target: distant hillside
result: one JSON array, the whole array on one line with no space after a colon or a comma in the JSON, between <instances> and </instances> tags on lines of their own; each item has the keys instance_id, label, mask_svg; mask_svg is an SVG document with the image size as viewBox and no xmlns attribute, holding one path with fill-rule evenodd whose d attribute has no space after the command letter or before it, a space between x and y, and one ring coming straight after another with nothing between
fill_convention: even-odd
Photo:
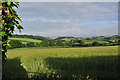
<instances>
[{"instance_id":1,"label":"distant hillside","mask_svg":"<svg viewBox=\"0 0 120 80\"><path fill-rule=\"evenodd\" d=\"M23 45L25 42L25 44L29 42L40 43L43 41L41 40L39 40L27 38L9 38L9 40L15 40L22 41Z\"/></svg>"},{"instance_id":2,"label":"distant hillside","mask_svg":"<svg viewBox=\"0 0 120 80\"><path fill-rule=\"evenodd\" d=\"M40 36L28 35L19 35L15 34L17 35L13 35L12 38L26 38L39 40L50 40L48 38Z\"/></svg>"},{"instance_id":3,"label":"distant hillside","mask_svg":"<svg viewBox=\"0 0 120 80\"><path fill-rule=\"evenodd\" d=\"M69 37L59 37L54 40L60 41L64 41L63 42L67 41L80 40L84 41L86 43L93 43L93 42L106 43L108 41L118 41L119 36L97 36L97 37L83 38Z\"/></svg>"},{"instance_id":4,"label":"distant hillside","mask_svg":"<svg viewBox=\"0 0 120 80\"><path fill-rule=\"evenodd\" d=\"M72 38L73 39L75 37L58 37L54 40L58 40L67 39L71 39Z\"/></svg>"},{"instance_id":5,"label":"distant hillside","mask_svg":"<svg viewBox=\"0 0 120 80\"><path fill-rule=\"evenodd\" d=\"M26 35L13 35L13 37L9 37L9 41L8 42L12 47L13 48L31 47L84 47L99 46L111 46L118 45L120 44L120 40L117 39L120 38L119 36L105 36L91 37L87 38L71 37L44 37L40 36ZM11 48L10 46L9 48Z\"/></svg>"}]
</instances>

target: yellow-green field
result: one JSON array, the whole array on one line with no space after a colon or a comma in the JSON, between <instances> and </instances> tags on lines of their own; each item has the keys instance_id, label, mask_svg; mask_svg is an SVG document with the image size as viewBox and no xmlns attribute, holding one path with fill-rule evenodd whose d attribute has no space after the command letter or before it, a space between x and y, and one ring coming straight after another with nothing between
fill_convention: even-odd
<instances>
[{"instance_id":1,"label":"yellow-green field","mask_svg":"<svg viewBox=\"0 0 120 80\"><path fill-rule=\"evenodd\" d=\"M19 40L25 42L32 42L39 43L37 42L41 43L43 41L34 39L24 38L9 38L9 40Z\"/></svg>"},{"instance_id":2,"label":"yellow-green field","mask_svg":"<svg viewBox=\"0 0 120 80\"><path fill-rule=\"evenodd\" d=\"M21 78L25 77L40 78L44 77L49 78L49 77L66 78L77 78L83 76L88 76L96 78L114 78L118 77L117 68L118 70L118 46L108 46L106 47L93 47L75 48L28 48L14 49L8 50L8 59L7 63L5 67L5 72L7 77L12 77L10 76L17 77L21 77Z\"/></svg>"}]
</instances>

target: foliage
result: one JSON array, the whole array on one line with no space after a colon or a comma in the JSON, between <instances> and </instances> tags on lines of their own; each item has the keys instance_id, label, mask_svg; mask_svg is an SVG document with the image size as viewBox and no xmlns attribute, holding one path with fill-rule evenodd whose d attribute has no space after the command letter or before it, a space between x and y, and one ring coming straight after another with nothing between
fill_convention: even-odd
<instances>
[{"instance_id":1,"label":"foliage","mask_svg":"<svg viewBox=\"0 0 120 80\"><path fill-rule=\"evenodd\" d=\"M92 40L90 38L86 38L86 40Z\"/></svg>"},{"instance_id":2,"label":"foliage","mask_svg":"<svg viewBox=\"0 0 120 80\"><path fill-rule=\"evenodd\" d=\"M40 36L27 35L18 35L16 34L11 37L16 38L25 38L34 39L47 41L48 39L44 37Z\"/></svg>"},{"instance_id":3,"label":"foliage","mask_svg":"<svg viewBox=\"0 0 120 80\"><path fill-rule=\"evenodd\" d=\"M80 45L84 45L85 44L83 40L78 40L78 43L80 43Z\"/></svg>"},{"instance_id":4,"label":"foliage","mask_svg":"<svg viewBox=\"0 0 120 80\"><path fill-rule=\"evenodd\" d=\"M15 40L10 40L9 43L10 45L7 47L10 49L16 48L20 48L25 47L24 43L23 45L21 41Z\"/></svg>"},{"instance_id":5,"label":"foliage","mask_svg":"<svg viewBox=\"0 0 120 80\"><path fill-rule=\"evenodd\" d=\"M66 37L68 38L64 37L64 41L62 37L62 39L59 39L59 36L57 40L55 39L48 38L40 36L26 35L13 35L12 39L11 37L9 37L9 41L11 40L15 40L23 42L21 43L25 45L21 46L21 48L26 47L84 47L99 46L111 46L120 45L120 42L117 37L118 37L118 36L113 40L111 39L115 36L107 37L97 37L97 39L95 40L86 40L86 38L71 38L73 39ZM104 41L103 42L104 38L110 38L110 40L108 41ZM18 48L17 46L13 48ZM33 43L29 43L29 42L33 42ZM34 45L32 44L34 43Z\"/></svg>"},{"instance_id":6,"label":"foliage","mask_svg":"<svg viewBox=\"0 0 120 80\"><path fill-rule=\"evenodd\" d=\"M92 45L95 46L99 46L99 42L93 42Z\"/></svg>"},{"instance_id":7,"label":"foliage","mask_svg":"<svg viewBox=\"0 0 120 80\"><path fill-rule=\"evenodd\" d=\"M7 46L8 36L12 36L12 32L13 34L15 30L14 29L16 26L18 30L19 28L19 32L21 32L21 28L22 30L23 28L19 23L19 21L21 21L20 15L18 15L16 11L15 11L13 7L14 7L18 8L19 6L19 2L2 2L2 28L1 26L2 30L2 33L1 31L2 35L2 58L4 61L7 57L6 58Z\"/></svg>"},{"instance_id":8,"label":"foliage","mask_svg":"<svg viewBox=\"0 0 120 80\"><path fill-rule=\"evenodd\" d=\"M28 47L34 47L35 46L33 42L30 42L25 45Z\"/></svg>"}]
</instances>

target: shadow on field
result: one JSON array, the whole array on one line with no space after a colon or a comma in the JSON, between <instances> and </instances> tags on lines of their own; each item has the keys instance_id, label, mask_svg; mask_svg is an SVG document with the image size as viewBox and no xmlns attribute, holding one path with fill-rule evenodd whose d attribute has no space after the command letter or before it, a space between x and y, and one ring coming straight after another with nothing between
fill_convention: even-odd
<instances>
[{"instance_id":1,"label":"shadow on field","mask_svg":"<svg viewBox=\"0 0 120 80\"><path fill-rule=\"evenodd\" d=\"M16 58L12 59L9 59L5 62L3 62L3 66L2 75L2 80L12 80L23 79L27 79L28 77L27 78L27 73L25 69L20 65L20 63L21 65L20 58Z\"/></svg>"},{"instance_id":2,"label":"shadow on field","mask_svg":"<svg viewBox=\"0 0 120 80\"><path fill-rule=\"evenodd\" d=\"M76 58L58 58L50 57L46 59L46 61L49 66L49 68L55 69L58 75L59 74L62 76L60 77L66 78L70 78L74 77L72 76L73 74L75 78L76 75L76 78L81 75L82 76L84 77L89 75L91 77L98 78L102 78L101 80L104 78L118 78L119 75L120 77L120 74L118 74L118 65L120 62L118 60L118 56L98 56L94 57L90 57Z\"/></svg>"},{"instance_id":3,"label":"shadow on field","mask_svg":"<svg viewBox=\"0 0 120 80\"><path fill-rule=\"evenodd\" d=\"M49 77L48 77L46 73L32 72L30 73L34 73L34 74L31 79L34 80L40 80L41 78L45 78L41 80L47 80L49 78L55 78L53 79L55 80L59 80L56 78L69 78L69 80L73 78L81 78L81 76L84 77L88 76L88 75L93 78L101 78L96 80L107 80L104 78L118 78L119 75L120 77L120 74L118 72L119 69L118 64L120 64L118 57L119 56L98 56L94 57L90 57L76 58L61 58L49 57L45 59L46 63L47 65L48 63L48 67L49 69L53 69L57 72L54 74L49 74ZM31 80L29 79L28 78L27 73L25 69L19 64L21 64L20 59L21 58L16 58L12 59L8 59L7 62L4 63L3 72L3 80L16 80L21 78L21 80ZM89 80L87 79L78 79L81 80ZM111 79L114 80L118 80L116 79ZM50 79L52 80L54 80L52 79ZM59 77L60 76L62 77Z\"/></svg>"}]
</instances>

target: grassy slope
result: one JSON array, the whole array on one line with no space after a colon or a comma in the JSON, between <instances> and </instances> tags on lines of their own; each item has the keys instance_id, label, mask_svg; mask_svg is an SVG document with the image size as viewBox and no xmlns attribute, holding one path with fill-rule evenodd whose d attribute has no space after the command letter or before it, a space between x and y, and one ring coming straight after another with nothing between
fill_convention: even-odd
<instances>
[{"instance_id":1,"label":"grassy slope","mask_svg":"<svg viewBox=\"0 0 120 80\"><path fill-rule=\"evenodd\" d=\"M77 39L82 40L86 43L92 43L96 41L100 43L106 43L106 41L102 41L104 40L102 39L106 37L98 37L97 39L93 40L86 40L86 38L79 38ZM62 38L64 39L60 39L63 40L74 40L74 38Z\"/></svg>"},{"instance_id":2,"label":"grassy slope","mask_svg":"<svg viewBox=\"0 0 120 80\"><path fill-rule=\"evenodd\" d=\"M40 43L43 41L41 40L32 39L26 38L9 38L9 40L18 40L23 41L23 43L27 42L31 42Z\"/></svg>"},{"instance_id":3,"label":"grassy slope","mask_svg":"<svg viewBox=\"0 0 120 80\"><path fill-rule=\"evenodd\" d=\"M27 72L30 78L30 75L37 74L36 72L37 72L41 73L41 76L45 76L45 74L48 75L53 74L57 74L63 77L79 76L81 75L83 76L88 75L94 77L104 77L102 78L109 77L116 77L117 71L116 64L118 60L116 56L117 56L118 52L118 47L116 46L112 46L108 47L96 47L72 48L47 48L43 49L39 48L30 48L18 49L14 49L8 50L8 59L13 59L19 56L21 57L21 64ZM9 62L8 65L6 66L10 66ZM17 73L20 74L20 73L21 72ZM40 74L38 74L39 75L40 77ZM7 71L6 73L8 73ZM9 71L9 68L8 69ZM13 70L14 72L14 69Z\"/></svg>"},{"instance_id":4,"label":"grassy slope","mask_svg":"<svg viewBox=\"0 0 120 80\"><path fill-rule=\"evenodd\" d=\"M90 40L86 40L86 38L79 38L77 39L82 40L86 43L92 43L96 41L100 43L105 43L107 42L102 40L105 38L110 38L108 37L96 37L97 39ZM39 41L39 43L43 41L41 40L32 39L26 38L9 38L9 40L21 40L23 42L21 43L34 42L38 43ZM59 39L62 40L75 40L75 38L61 38L63 39ZM114 40L109 40L112 41Z\"/></svg>"},{"instance_id":5,"label":"grassy slope","mask_svg":"<svg viewBox=\"0 0 120 80\"><path fill-rule=\"evenodd\" d=\"M96 41L97 42L102 43L106 43L106 41L96 40L85 40L85 43L92 43Z\"/></svg>"},{"instance_id":6,"label":"grassy slope","mask_svg":"<svg viewBox=\"0 0 120 80\"><path fill-rule=\"evenodd\" d=\"M98 39L86 40L86 38L79 38L77 39L82 40L86 43L90 43L97 42L102 43L106 43L106 41L103 41L105 37L106 38L111 38L106 36L104 37L94 37ZM62 38L64 39L60 39L63 40L74 40L74 38ZM115 40L111 40L109 41L113 41Z\"/></svg>"}]
</instances>

